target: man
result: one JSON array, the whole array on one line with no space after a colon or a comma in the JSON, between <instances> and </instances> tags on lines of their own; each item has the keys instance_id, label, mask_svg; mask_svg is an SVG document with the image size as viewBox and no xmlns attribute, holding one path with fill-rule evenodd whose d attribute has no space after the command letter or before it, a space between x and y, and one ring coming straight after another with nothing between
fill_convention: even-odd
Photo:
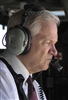
<instances>
[{"instance_id":1,"label":"man","mask_svg":"<svg viewBox=\"0 0 68 100\"><path fill-rule=\"evenodd\" d=\"M7 65L1 59L0 64L0 96L1 100L19 100L20 98L20 93L18 93L18 91L15 79L15 75L13 75L13 71L17 74L21 74L23 76L24 80L22 86L22 88L24 92L23 96L25 95L26 96L25 98L24 96L25 100L28 100L28 84L27 80L30 74L31 77L32 75L33 74L42 71L47 70L49 66L49 64L53 56L55 56L57 53L57 49L56 51L55 45L58 40L58 37L57 32L58 34L57 26L58 26L60 22L59 18L52 14L48 11L44 9L40 9L35 6L31 5L31 7L28 5L26 5L23 13L23 10L21 10L12 15L9 20L7 25L8 29L6 37L6 49L2 55L1 54L1 58L3 58L7 61L10 66L8 69ZM31 34L30 35L27 41L24 43L22 44L25 45L22 50L18 48L21 44L23 43L18 43L18 41L20 42L21 38L24 39L22 36L20 38L19 33L21 32L17 32L20 30L21 31L25 30L30 31L25 33ZM33 82L33 84L36 91L37 99L37 100L41 100L40 98L39 89L39 85L35 79ZM43 91L42 95L43 93L44 100L46 100L46 97ZM26 50L27 46L29 44L28 49L29 50ZM16 45L13 46L13 43L14 45L16 41L17 41ZM27 44L28 40L30 42ZM19 50L21 52L16 52ZM25 51L25 53L22 52L24 52L25 49ZM12 72L11 70L12 67ZM16 38L17 40L15 40ZM16 46L18 45L18 47ZM23 29L20 29L21 28ZM14 34L16 35L13 35Z\"/></svg>"}]
</instances>

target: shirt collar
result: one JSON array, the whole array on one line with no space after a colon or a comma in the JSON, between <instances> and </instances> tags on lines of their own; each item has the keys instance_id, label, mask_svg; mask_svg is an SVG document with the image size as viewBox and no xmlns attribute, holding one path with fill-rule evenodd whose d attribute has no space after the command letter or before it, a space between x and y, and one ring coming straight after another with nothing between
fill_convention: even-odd
<instances>
[{"instance_id":1,"label":"shirt collar","mask_svg":"<svg viewBox=\"0 0 68 100\"><path fill-rule=\"evenodd\" d=\"M6 50L2 53L1 57L2 55L3 59L4 57L6 61L10 64L14 71L18 74L22 74L25 79L25 81L26 81L29 75L29 73L27 69L26 68L22 63L17 57Z\"/></svg>"}]
</instances>

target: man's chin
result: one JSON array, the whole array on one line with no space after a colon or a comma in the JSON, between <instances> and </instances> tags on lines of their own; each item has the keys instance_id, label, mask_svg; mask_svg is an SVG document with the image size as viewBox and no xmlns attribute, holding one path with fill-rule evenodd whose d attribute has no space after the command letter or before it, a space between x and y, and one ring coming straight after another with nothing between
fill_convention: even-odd
<instances>
[{"instance_id":1,"label":"man's chin","mask_svg":"<svg viewBox=\"0 0 68 100\"><path fill-rule=\"evenodd\" d=\"M50 65L46 65L43 70L48 70L49 66Z\"/></svg>"}]
</instances>

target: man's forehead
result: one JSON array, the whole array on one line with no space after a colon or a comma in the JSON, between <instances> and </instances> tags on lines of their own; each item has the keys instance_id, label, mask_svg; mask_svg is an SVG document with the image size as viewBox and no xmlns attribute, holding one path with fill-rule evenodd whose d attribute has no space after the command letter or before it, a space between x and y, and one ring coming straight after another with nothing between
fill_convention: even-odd
<instances>
[{"instance_id":1,"label":"man's forehead","mask_svg":"<svg viewBox=\"0 0 68 100\"><path fill-rule=\"evenodd\" d=\"M52 34L54 35L44 34L40 33L42 34L38 34L36 35L36 39L43 40L44 41L48 41L57 42L58 40L58 35L56 34L57 35Z\"/></svg>"}]
</instances>

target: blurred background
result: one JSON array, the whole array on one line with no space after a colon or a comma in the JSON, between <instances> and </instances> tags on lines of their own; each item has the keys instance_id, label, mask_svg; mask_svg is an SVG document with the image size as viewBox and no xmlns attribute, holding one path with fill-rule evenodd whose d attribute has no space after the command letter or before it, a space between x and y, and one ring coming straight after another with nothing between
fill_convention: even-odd
<instances>
[{"instance_id":1,"label":"blurred background","mask_svg":"<svg viewBox=\"0 0 68 100\"><path fill-rule=\"evenodd\" d=\"M57 44L56 43L56 47L58 51L58 56L57 54L56 59L58 59L60 63L63 68L60 72L56 70L52 67L50 65L50 67L46 72L45 70L42 74L42 81L43 89L47 97L47 100L68 100L68 0L0 0L0 53L1 53L6 49L3 45L2 43L2 39L5 34L7 30L7 22L10 16L14 13L20 9L23 9L24 5L28 3L33 3L37 5L39 5L45 7L45 9L49 10L50 11L59 17L61 21L60 26L58 28L59 31L58 32L59 40Z\"/></svg>"}]
</instances>

